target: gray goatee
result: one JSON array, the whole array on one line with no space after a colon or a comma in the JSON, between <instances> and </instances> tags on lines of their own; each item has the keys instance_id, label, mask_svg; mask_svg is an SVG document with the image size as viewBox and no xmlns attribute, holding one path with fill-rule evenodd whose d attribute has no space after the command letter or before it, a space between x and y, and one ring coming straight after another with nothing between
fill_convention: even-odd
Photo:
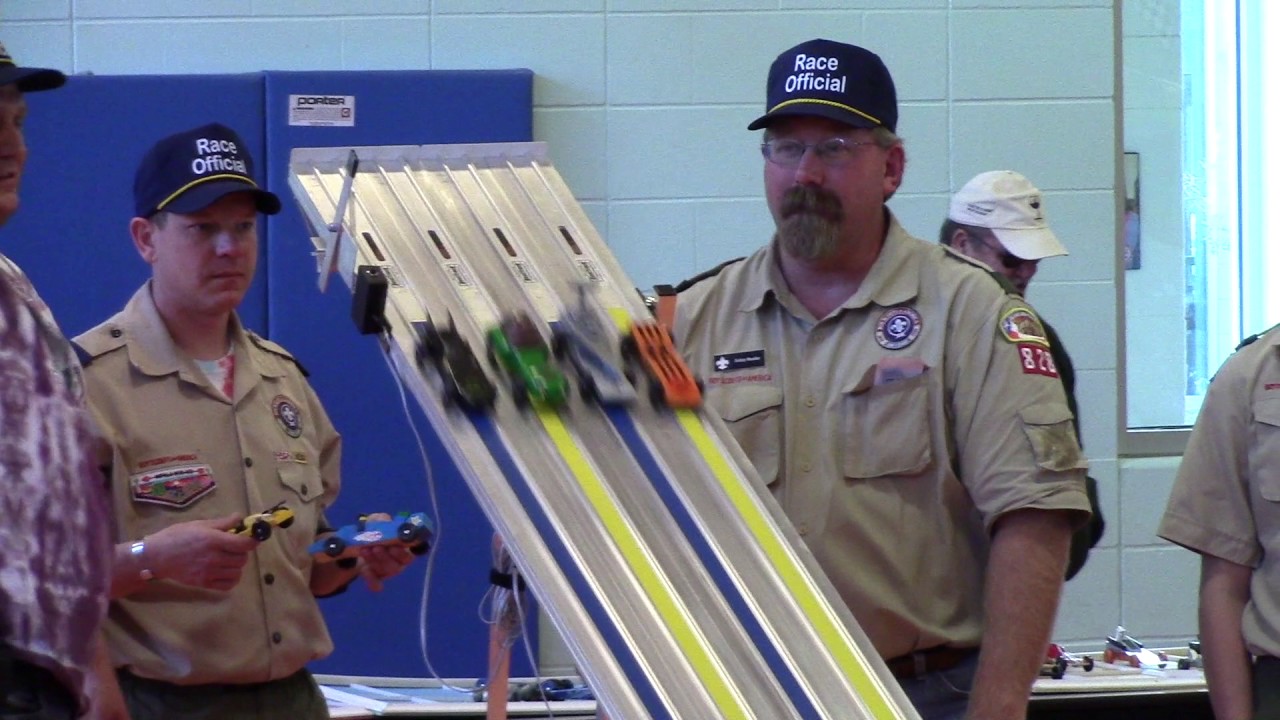
<instances>
[{"instance_id":1,"label":"gray goatee","mask_svg":"<svg viewBox=\"0 0 1280 720\"><path fill-rule=\"evenodd\" d=\"M838 246L840 225L843 218L843 209L837 196L824 189L811 186L795 186L786 191L782 199L779 222L775 237L787 253L799 259L810 260L820 259L834 254Z\"/></svg>"}]
</instances>

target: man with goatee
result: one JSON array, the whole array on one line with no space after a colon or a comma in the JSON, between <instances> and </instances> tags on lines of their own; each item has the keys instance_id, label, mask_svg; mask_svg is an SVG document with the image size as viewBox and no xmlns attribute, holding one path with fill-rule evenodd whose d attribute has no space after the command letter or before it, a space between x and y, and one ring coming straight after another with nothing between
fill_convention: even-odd
<instances>
[{"instance_id":1,"label":"man with goatee","mask_svg":"<svg viewBox=\"0 0 1280 720\"><path fill-rule=\"evenodd\" d=\"M764 191L777 228L772 242L746 258L728 263L678 287L675 336L693 370L706 379L706 405L725 420L760 475L925 720L957 718L1014 720L1025 717L1029 691L1044 657L1061 590L1071 532L1090 516L1084 481L1086 467L1041 321L1019 296L1006 293L984 268L945 248L908 235L885 205L902 182L906 162L893 80L878 55L860 47L816 38L780 54L768 73L766 113L748 126L763 131Z\"/></svg>"}]
</instances>

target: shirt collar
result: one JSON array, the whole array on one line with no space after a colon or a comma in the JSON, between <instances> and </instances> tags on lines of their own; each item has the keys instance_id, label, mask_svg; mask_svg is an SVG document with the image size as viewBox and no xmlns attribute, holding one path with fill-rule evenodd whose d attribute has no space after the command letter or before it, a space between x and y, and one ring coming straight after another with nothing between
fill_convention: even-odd
<instances>
[{"instance_id":1,"label":"shirt collar","mask_svg":"<svg viewBox=\"0 0 1280 720\"><path fill-rule=\"evenodd\" d=\"M121 328L127 335L130 361L138 370L148 375L157 376L179 373L183 378L193 382L199 382L196 378L203 377L195 363L177 348L160 315L151 292L151 283L149 279L132 297L121 314ZM231 347L237 358L237 366L250 361L247 352L248 340L237 314L233 312L231 316L230 340Z\"/></svg>"},{"instance_id":2,"label":"shirt collar","mask_svg":"<svg viewBox=\"0 0 1280 720\"><path fill-rule=\"evenodd\" d=\"M884 307L900 305L915 298L919 294L921 253L912 252L912 238L900 224L892 212L886 208L888 223L885 241L870 271L856 293L842 304L843 309L861 308L871 303ZM777 261L777 244L775 239L747 260L743 270L747 278L738 306L741 312L755 312L772 296L776 301L793 296L783 277Z\"/></svg>"}]
</instances>

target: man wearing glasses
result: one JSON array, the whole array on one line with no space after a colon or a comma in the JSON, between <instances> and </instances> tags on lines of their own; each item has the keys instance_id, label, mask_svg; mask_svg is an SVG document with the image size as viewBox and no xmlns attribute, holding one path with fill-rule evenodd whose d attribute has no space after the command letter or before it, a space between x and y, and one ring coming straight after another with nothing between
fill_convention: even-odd
<instances>
[{"instance_id":1,"label":"man wearing glasses","mask_svg":"<svg viewBox=\"0 0 1280 720\"><path fill-rule=\"evenodd\" d=\"M924 719L1024 718L1031 685L1041 666L1060 594L1071 531L1089 517L1083 459L1042 325L1020 297L1001 288L979 264L907 234L885 204L902 183L906 163L893 80L878 55L860 47L817 38L793 47L775 59L768 76L766 113L748 126L762 130L764 192L776 226L773 240L745 259L730 262L676 288L675 335L690 366L705 378L707 407L723 417L761 477Z\"/></svg>"},{"instance_id":2,"label":"man wearing glasses","mask_svg":"<svg viewBox=\"0 0 1280 720\"><path fill-rule=\"evenodd\" d=\"M1046 223L1042 193L1024 175L1008 170L982 172L964 185L951 199L948 217L941 227L939 241L959 252L984 263L1000 278L1006 279L1019 295L1024 296L1041 260L1049 257L1064 256L1069 253ZM1105 526L1099 505L1096 480L1087 476L1087 488L1092 508L1092 515L1088 524L1077 529L1073 535L1065 578L1069 580L1076 575L1086 562L1089 550L1101 539ZM1043 323L1053 362L1062 380L1068 404L1073 416L1079 418L1075 392L1074 366L1057 334L1048 323ZM1080 439L1079 424L1077 419L1075 436Z\"/></svg>"}]
</instances>

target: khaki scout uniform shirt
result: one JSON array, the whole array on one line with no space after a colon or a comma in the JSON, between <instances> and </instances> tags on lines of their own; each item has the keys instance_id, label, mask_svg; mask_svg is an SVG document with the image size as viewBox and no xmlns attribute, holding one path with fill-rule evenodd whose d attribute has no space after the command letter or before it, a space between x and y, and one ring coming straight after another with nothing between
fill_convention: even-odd
<instances>
[{"instance_id":1,"label":"khaki scout uniform shirt","mask_svg":"<svg viewBox=\"0 0 1280 720\"><path fill-rule=\"evenodd\" d=\"M989 528L1002 513L1023 508L1078 511L1081 523L1087 516L1083 458L1039 322L1020 298L1008 295L979 268L944 248L909 236L890 214L890 227L881 253L858 291L827 318L817 321L791 294L777 267L773 243L679 294L675 334L693 371L705 380L707 402L725 421L881 655L890 658L942 645L970 647L980 644Z\"/></svg>"},{"instance_id":2,"label":"khaki scout uniform shirt","mask_svg":"<svg viewBox=\"0 0 1280 720\"><path fill-rule=\"evenodd\" d=\"M291 528L279 528L251 554L239 583L229 594L158 579L136 594L112 602L106 629L114 663L140 676L180 684L253 683L286 677L332 651L332 642L309 586L312 562L307 550L339 488L340 438L298 366L285 350L243 330L237 319L233 323L234 399L228 400L173 343L152 301L149 282L136 293L122 312L76 339L92 358L85 366L89 403L113 448L112 493L118 526L117 543L141 539L176 522L261 512L282 501L296 514Z\"/></svg>"},{"instance_id":3,"label":"khaki scout uniform shirt","mask_svg":"<svg viewBox=\"0 0 1280 720\"><path fill-rule=\"evenodd\" d=\"M1248 649L1252 654L1280 657L1280 325L1231 356L1214 377L1184 453L1158 535L1197 552L1253 568L1249 599L1244 610L1242 629Z\"/></svg>"}]
</instances>

